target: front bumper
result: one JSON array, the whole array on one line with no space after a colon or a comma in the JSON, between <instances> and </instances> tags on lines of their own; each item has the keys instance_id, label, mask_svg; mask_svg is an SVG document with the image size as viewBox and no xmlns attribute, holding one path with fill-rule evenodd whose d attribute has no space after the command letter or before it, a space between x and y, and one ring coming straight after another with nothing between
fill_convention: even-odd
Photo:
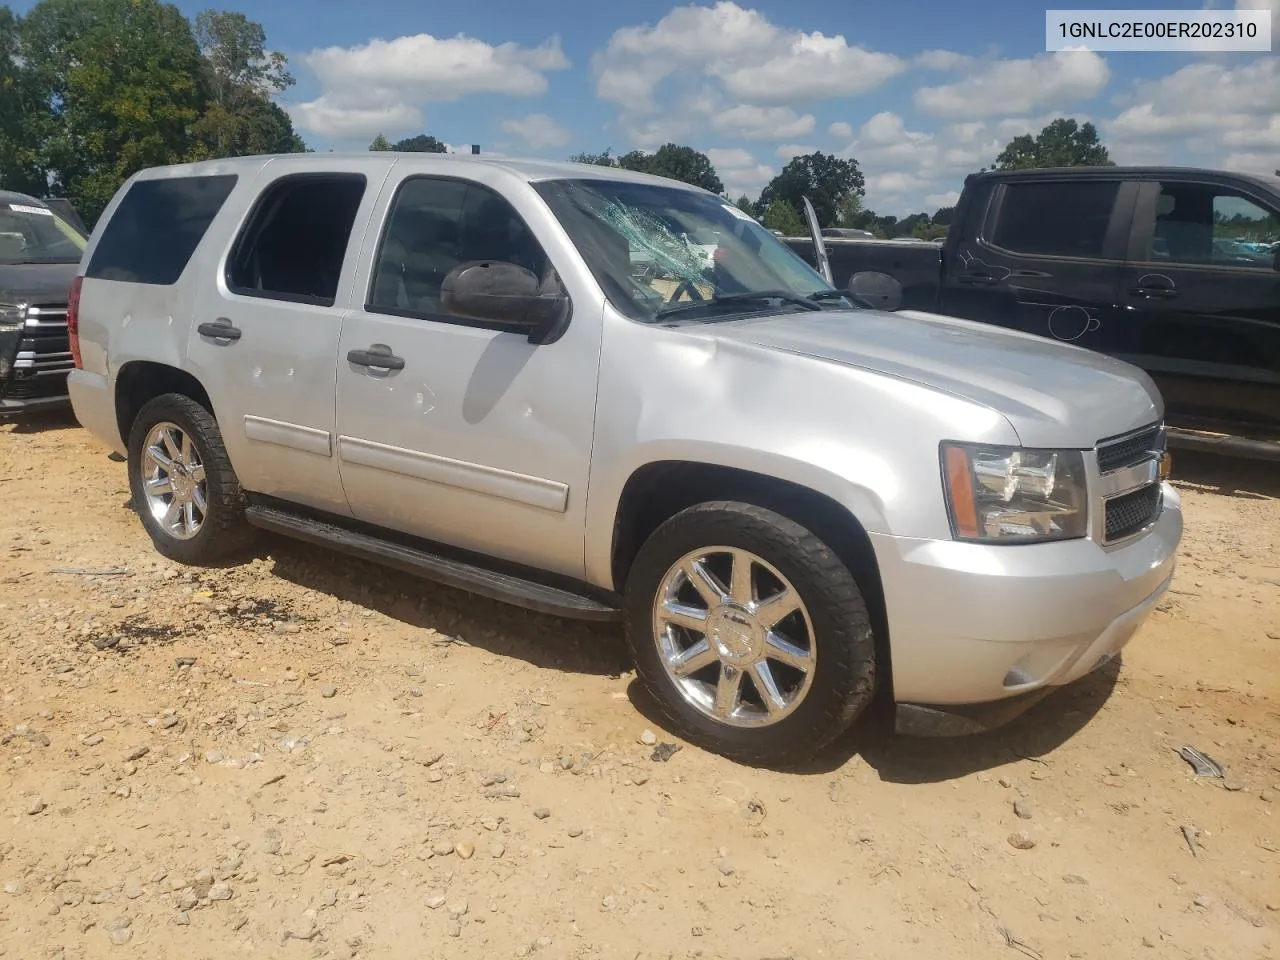
<instances>
[{"instance_id":1,"label":"front bumper","mask_svg":"<svg viewBox=\"0 0 1280 960\"><path fill-rule=\"evenodd\" d=\"M1130 640L1170 585L1182 531L1182 512L1178 493L1166 482L1163 512L1153 527L1135 540L1109 548L1091 540L1006 547L872 535L885 593L895 702L925 707L934 713L971 717L978 728L988 727L1061 685L1070 683L1106 663ZM973 710L975 704L990 704L989 710Z\"/></svg>"},{"instance_id":2,"label":"front bumper","mask_svg":"<svg viewBox=\"0 0 1280 960\"><path fill-rule=\"evenodd\" d=\"M49 411L59 411L68 409L70 401L68 395L61 396L26 398L8 398L0 399L0 422Z\"/></svg>"}]
</instances>

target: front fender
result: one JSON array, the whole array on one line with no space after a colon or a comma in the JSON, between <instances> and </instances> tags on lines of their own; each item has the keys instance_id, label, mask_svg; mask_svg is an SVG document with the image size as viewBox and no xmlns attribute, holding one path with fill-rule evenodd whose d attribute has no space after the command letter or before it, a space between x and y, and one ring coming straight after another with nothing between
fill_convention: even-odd
<instances>
[{"instance_id":1,"label":"front fender","mask_svg":"<svg viewBox=\"0 0 1280 960\"><path fill-rule=\"evenodd\" d=\"M639 470L656 463L679 462L734 469L794 484L823 495L847 509L869 533L886 531L883 494L892 491L896 484L890 464L857 451L811 450L812 457L804 458L705 440L662 439L629 447L624 456L598 471L593 469L586 521L586 573L588 581L607 588L614 587L612 563L616 517L627 483Z\"/></svg>"}]
</instances>

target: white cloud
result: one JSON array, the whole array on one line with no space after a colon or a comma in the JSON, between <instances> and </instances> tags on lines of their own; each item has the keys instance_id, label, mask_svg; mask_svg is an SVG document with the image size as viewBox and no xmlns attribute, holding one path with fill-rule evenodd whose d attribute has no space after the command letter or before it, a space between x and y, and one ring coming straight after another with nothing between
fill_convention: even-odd
<instances>
[{"instance_id":1,"label":"white cloud","mask_svg":"<svg viewBox=\"0 0 1280 960\"><path fill-rule=\"evenodd\" d=\"M1222 162L1222 167L1228 170L1259 175L1275 176L1280 167L1280 161L1275 153L1233 153L1226 156Z\"/></svg>"},{"instance_id":2,"label":"white cloud","mask_svg":"<svg viewBox=\"0 0 1280 960\"><path fill-rule=\"evenodd\" d=\"M740 105L717 113L712 118L712 126L721 133L750 140L776 140L806 135L812 132L815 126L815 119L811 114L799 115L791 107L775 106L768 107Z\"/></svg>"},{"instance_id":3,"label":"white cloud","mask_svg":"<svg viewBox=\"0 0 1280 960\"><path fill-rule=\"evenodd\" d=\"M853 136L853 128L849 123L841 121L831 123L828 129L828 133L832 136L838 139L851 139Z\"/></svg>"},{"instance_id":4,"label":"white cloud","mask_svg":"<svg viewBox=\"0 0 1280 960\"><path fill-rule=\"evenodd\" d=\"M909 192L917 192L930 185L930 181L919 176L901 171L895 171L867 177L867 187L872 193L882 195L891 195Z\"/></svg>"},{"instance_id":5,"label":"white cloud","mask_svg":"<svg viewBox=\"0 0 1280 960\"><path fill-rule=\"evenodd\" d=\"M940 71L951 71L975 64L978 60L970 56L947 50L930 50L917 55L914 59L915 64L925 69Z\"/></svg>"},{"instance_id":6,"label":"white cloud","mask_svg":"<svg viewBox=\"0 0 1280 960\"><path fill-rule=\"evenodd\" d=\"M933 209L956 206L960 197L960 192L956 190L953 190L941 193L929 194L924 198L926 205Z\"/></svg>"},{"instance_id":7,"label":"white cloud","mask_svg":"<svg viewBox=\"0 0 1280 960\"><path fill-rule=\"evenodd\" d=\"M354 106L343 107L332 103L326 95L291 108L291 116L298 126L326 138L338 140L375 135L385 131L400 131L423 126L423 113L416 107L402 103L366 107Z\"/></svg>"},{"instance_id":8,"label":"white cloud","mask_svg":"<svg viewBox=\"0 0 1280 960\"><path fill-rule=\"evenodd\" d=\"M742 7L730 0L722 0L709 7L693 5L674 8L655 24L620 28L612 35L605 49L593 56L598 96L621 104L626 110L653 111L653 96L658 85L669 76L688 71L719 79L728 94L751 102L794 103L802 100L850 96L868 92L907 68L902 58L849 44L843 36L790 30L774 25L759 11Z\"/></svg>"},{"instance_id":9,"label":"white cloud","mask_svg":"<svg viewBox=\"0 0 1280 960\"><path fill-rule=\"evenodd\" d=\"M571 133L546 113L531 113L521 118L508 120L501 124L502 131L515 135L534 150L565 147L571 140Z\"/></svg>"},{"instance_id":10,"label":"white cloud","mask_svg":"<svg viewBox=\"0 0 1280 960\"><path fill-rule=\"evenodd\" d=\"M321 82L322 94L314 100L299 105L291 110L301 127L324 136L349 137L411 127L421 122L420 103L453 101L472 94L491 93L519 96L537 96L547 90L547 73L569 67L557 37L531 49L510 42L494 46L463 35L441 39L425 33L388 40L376 39L350 47L329 47L314 50L301 58Z\"/></svg>"},{"instance_id":11,"label":"white cloud","mask_svg":"<svg viewBox=\"0 0 1280 960\"><path fill-rule=\"evenodd\" d=\"M1117 162L1132 163L1170 162L1171 155L1181 162L1230 166L1270 172L1280 165L1280 60L1271 55L1240 63L1235 59L1200 60L1155 80L1138 81L1121 103L1121 112L1100 124L1104 140ZM1262 150L1275 149L1271 160L1262 161Z\"/></svg>"},{"instance_id":12,"label":"white cloud","mask_svg":"<svg viewBox=\"0 0 1280 960\"><path fill-rule=\"evenodd\" d=\"M706 150L708 157L725 186L726 194L735 199L743 194L756 195L775 175L774 169L757 161L751 153L741 148L713 149Z\"/></svg>"},{"instance_id":13,"label":"white cloud","mask_svg":"<svg viewBox=\"0 0 1280 960\"><path fill-rule=\"evenodd\" d=\"M1280 0L1236 0L1235 9L1240 10L1271 10L1273 15L1273 46L1276 38L1276 29L1280 21Z\"/></svg>"},{"instance_id":14,"label":"white cloud","mask_svg":"<svg viewBox=\"0 0 1280 960\"><path fill-rule=\"evenodd\" d=\"M1280 61L1273 57L1262 57L1239 66L1229 66L1230 61L1196 62L1154 81L1138 81L1131 97L1133 104L1105 124L1107 131L1119 137L1135 139L1230 132L1245 136L1258 127L1266 129L1280 113Z\"/></svg>"},{"instance_id":15,"label":"white cloud","mask_svg":"<svg viewBox=\"0 0 1280 960\"><path fill-rule=\"evenodd\" d=\"M914 94L917 108L936 116L960 119L1026 113L1045 108L1063 109L1098 96L1110 79L1110 70L1104 58L1092 52L1044 53L1029 59L975 61L969 67L964 77L955 83L921 88Z\"/></svg>"},{"instance_id":16,"label":"white cloud","mask_svg":"<svg viewBox=\"0 0 1280 960\"><path fill-rule=\"evenodd\" d=\"M819 149L811 145L793 144L783 144L778 147L775 152L780 159L787 161L795 157L807 155L815 152Z\"/></svg>"}]
</instances>

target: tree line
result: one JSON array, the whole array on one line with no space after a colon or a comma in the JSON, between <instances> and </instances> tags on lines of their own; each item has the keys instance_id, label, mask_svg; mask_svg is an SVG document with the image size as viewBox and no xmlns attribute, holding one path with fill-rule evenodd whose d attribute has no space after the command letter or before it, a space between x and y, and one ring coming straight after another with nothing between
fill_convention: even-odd
<instances>
[{"instance_id":1,"label":"tree line","mask_svg":"<svg viewBox=\"0 0 1280 960\"><path fill-rule=\"evenodd\" d=\"M190 22L175 6L155 0L41 0L23 17L6 6L0 6L0 187L40 196L67 196L91 227L120 185L132 174L147 167L207 159L267 153L303 152L307 149L287 114L271 97L295 83L283 55L267 51L264 27L241 13L207 9Z\"/></svg>"},{"instance_id":2,"label":"tree line","mask_svg":"<svg viewBox=\"0 0 1280 960\"><path fill-rule=\"evenodd\" d=\"M768 228L793 236L808 232L802 215L803 199L808 196L821 227L864 229L882 238L912 237L935 240L945 235L955 208L947 205L931 213L919 212L902 218L878 214L864 207L865 179L856 160L818 151L793 158L764 188L756 201L741 195L735 202L738 207L761 221ZM1038 134L1015 137L998 155L992 168L1000 170L1089 165L1112 165L1108 153L1092 123L1079 124L1075 119L1059 118L1046 125ZM669 142L652 153L636 151L614 156L609 149L597 154L581 153L569 158L573 161L615 167L672 178L724 195L724 186L708 156L690 147Z\"/></svg>"}]
</instances>

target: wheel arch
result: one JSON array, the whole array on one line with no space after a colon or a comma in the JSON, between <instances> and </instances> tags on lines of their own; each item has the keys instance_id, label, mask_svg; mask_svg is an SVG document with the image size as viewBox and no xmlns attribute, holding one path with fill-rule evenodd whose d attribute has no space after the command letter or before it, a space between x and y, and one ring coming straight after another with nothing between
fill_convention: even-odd
<instances>
[{"instance_id":1,"label":"wheel arch","mask_svg":"<svg viewBox=\"0 0 1280 960\"><path fill-rule=\"evenodd\" d=\"M116 374L114 394L117 427L123 441L127 443L133 423L142 407L150 400L163 394L174 393L189 397L216 417L209 395L198 379L190 373L172 365L137 359L124 364Z\"/></svg>"},{"instance_id":2,"label":"wheel arch","mask_svg":"<svg viewBox=\"0 0 1280 960\"><path fill-rule=\"evenodd\" d=\"M772 510L806 527L830 546L850 570L865 598L874 628L878 672L885 690L892 689L887 612L878 562L866 527L857 515L831 495L794 481L733 466L691 460L662 460L644 464L632 472L625 481L614 512L608 573L615 589L622 591L641 544L667 519L694 504L716 500L737 500Z\"/></svg>"}]
</instances>

